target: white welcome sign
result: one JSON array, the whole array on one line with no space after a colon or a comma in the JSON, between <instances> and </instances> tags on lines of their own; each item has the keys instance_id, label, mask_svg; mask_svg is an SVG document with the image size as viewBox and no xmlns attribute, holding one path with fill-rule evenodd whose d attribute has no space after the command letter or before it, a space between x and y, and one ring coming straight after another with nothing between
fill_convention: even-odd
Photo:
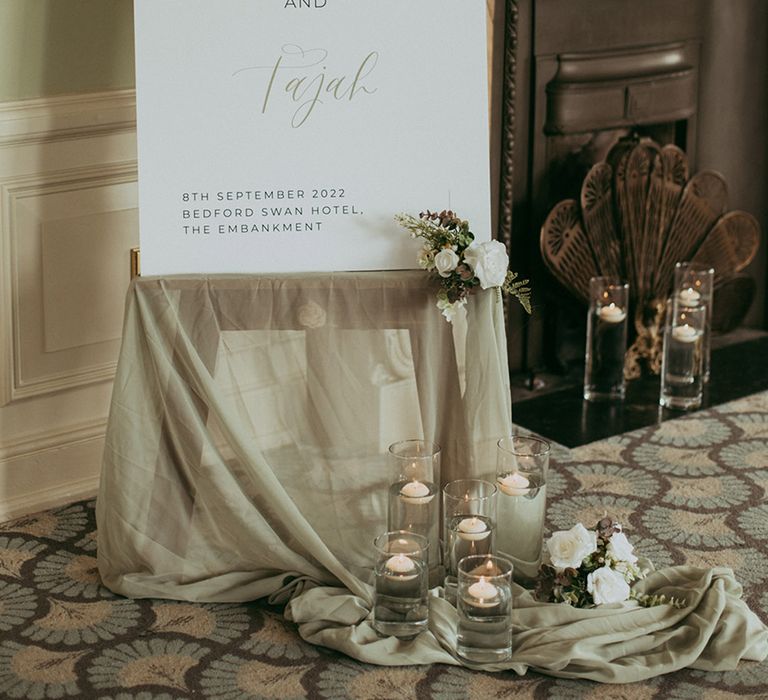
<instances>
[{"instance_id":1,"label":"white welcome sign","mask_svg":"<svg viewBox=\"0 0 768 700\"><path fill-rule=\"evenodd\" d=\"M451 208L470 221L478 240L490 239L486 9L485 0L135 0L141 250L144 275L415 268L416 243L392 221L395 213Z\"/></svg>"}]
</instances>

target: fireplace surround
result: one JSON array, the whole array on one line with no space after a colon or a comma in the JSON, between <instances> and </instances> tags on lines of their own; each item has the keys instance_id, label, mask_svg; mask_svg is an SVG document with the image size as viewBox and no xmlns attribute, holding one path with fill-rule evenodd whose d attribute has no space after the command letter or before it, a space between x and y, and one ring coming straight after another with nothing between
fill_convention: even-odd
<instances>
[{"instance_id":1,"label":"fireplace surround","mask_svg":"<svg viewBox=\"0 0 768 700\"><path fill-rule=\"evenodd\" d=\"M529 319L512 306L508 307L508 340L511 370L521 382L540 387L539 377L567 373L583 360L585 309L547 275L538 252L539 230L551 206L561 199L577 196L586 171L606 154L618 139L632 133L677 145L687 153L692 172L707 168L723 173L731 190L729 207L751 211L768 231L768 206L763 196L768 187L768 167L763 156L768 150L764 124L768 124L768 101L765 88L768 54L768 4L755 0L644 0L506 0L499 237L510 245L514 266L533 279L535 311ZM757 281L757 298L746 320L748 326L766 329L765 244L748 271Z\"/></svg>"}]
</instances>

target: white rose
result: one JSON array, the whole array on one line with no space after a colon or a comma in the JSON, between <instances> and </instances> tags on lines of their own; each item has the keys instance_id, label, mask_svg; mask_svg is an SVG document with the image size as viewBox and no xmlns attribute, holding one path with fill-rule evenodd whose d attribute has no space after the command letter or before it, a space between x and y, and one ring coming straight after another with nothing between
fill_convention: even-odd
<instances>
[{"instance_id":1,"label":"white rose","mask_svg":"<svg viewBox=\"0 0 768 700\"><path fill-rule=\"evenodd\" d=\"M552 565L557 569L562 570L566 568L578 568L581 564L583 559L597 550L596 532L587 530L583 524L579 523L567 531L557 531L547 540L546 545L549 552Z\"/></svg>"},{"instance_id":2,"label":"white rose","mask_svg":"<svg viewBox=\"0 0 768 700\"><path fill-rule=\"evenodd\" d=\"M607 556L616 561L622 561L634 564L638 561L637 556L633 554L633 547L623 532L613 533L610 539L606 551Z\"/></svg>"},{"instance_id":3,"label":"white rose","mask_svg":"<svg viewBox=\"0 0 768 700\"><path fill-rule=\"evenodd\" d=\"M506 249L503 243L494 240L479 244L474 241L464 252L465 262L472 268L480 283L482 289L501 286L505 280L509 264L509 260Z\"/></svg>"},{"instance_id":4,"label":"white rose","mask_svg":"<svg viewBox=\"0 0 768 700\"><path fill-rule=\"evenodd\" d=\"M444 248L435 255L434 261L435 266L440 276L445 277L449 277L452 271L455 270L460 260L456 252L450 248Z\"/></svg>"},{"instance_id":5,"label":"white rose","mask_svg":"<svg viewBox=\"0 0 768 700\"><path fill-rule=\"evenodd\" d=\"M630 589L629 585L621 573L613 570L609 566L604 566L589 574L587 578L587 590L592 596L596 605L622 602L628 599L630 595Z\"/></svg>"}]
</instances>

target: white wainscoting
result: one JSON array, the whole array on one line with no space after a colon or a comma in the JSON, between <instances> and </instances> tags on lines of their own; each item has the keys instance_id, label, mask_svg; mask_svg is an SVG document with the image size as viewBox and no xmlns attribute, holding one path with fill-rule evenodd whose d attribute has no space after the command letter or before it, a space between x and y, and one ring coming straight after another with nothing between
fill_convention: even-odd
<instances>
[{"instance_id":1,"label":"white wainscoting","mask_svg":"<svg viewBox=\"0 0 768 700\"><path fill-rule=\"evenodd\" d=\"M92 495L96 492L111 386L120 340L124 298L129 279L129 250L138 243L135 123L135 97L132 90L0 103L0 521Z\"/></svg>"}]
</instances>

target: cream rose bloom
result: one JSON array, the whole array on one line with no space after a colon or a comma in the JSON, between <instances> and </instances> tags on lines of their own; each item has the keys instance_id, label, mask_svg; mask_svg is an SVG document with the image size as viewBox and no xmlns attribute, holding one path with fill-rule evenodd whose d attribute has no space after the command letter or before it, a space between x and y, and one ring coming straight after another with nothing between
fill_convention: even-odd
<instances>
[{"instance_id":1,"label":"cream rose bloom","mask_svg":"<svg viewBox=\"0 0 768 700\"><path fill-rule=\"evenodd\" d=\"M589 574L587 578L587 590L591 595L596 605L622 602L628 599L630 595L630 587L623 575L607 566L603 566Z\"/></svg>"},{"instance_id":2,"label":"cream rose bloom","mask_svg":"<svg viewBox=\"0 0 768 700\"><path fill-rule=\"evenodd\" d=\"M450 248L444 248L435 255L434 262L436 269L441 277L449 277L450 275L456 268L459 263L460 259L456 252Z\"/></svg>"},{"instance_id":3,"label":"cream rose bloom","mask_svg":"<svg viewBox=\"0 0 768 700\"><path fill-rule=\"evenodd\" d=\"M615 561L624 561L633 564L638 561L638 557L633 552L633 547L623 532L612 534L606 549L606 555Z\"/></svg>"},{"instance_id":4,"label":"cream rose bloom","mask_svg":"<svg viewBox=\"0 0 768 700\"><path fill-rule=\"evenodd\" d=\"M418 256L418 263L421 268L426 270L430 270L434 268L434 253L431 247L426 245L420 249Z\"/></svg>"},{"instance_id":5,"label":"cream rose bloom","mask_svg":"<svg viewBox=\"0 0 768 700\"><path fill-rule=\"evenodd\" d=\"M567 531L557 531L547 540L546 545L549 552L552 565L557 569L561 570L567 568L578 568L581 564L583 559L597 550L597 537L596 532L587 530L583 524L579 523Z\"/></svg>"},{"instance_id":6,"label":"cream rose bloom","mask_svg":"<svg viewBox=\"0 0 768 700\"><path fill-rule=\"evenodd\" d=\"M509 264L509 260L506 249L503 243L494 240L481 243L473 242L464 252L465 262L472 268L480 283L482 289L501 286L505 280Z\"/></svg>"}]
</instances>

